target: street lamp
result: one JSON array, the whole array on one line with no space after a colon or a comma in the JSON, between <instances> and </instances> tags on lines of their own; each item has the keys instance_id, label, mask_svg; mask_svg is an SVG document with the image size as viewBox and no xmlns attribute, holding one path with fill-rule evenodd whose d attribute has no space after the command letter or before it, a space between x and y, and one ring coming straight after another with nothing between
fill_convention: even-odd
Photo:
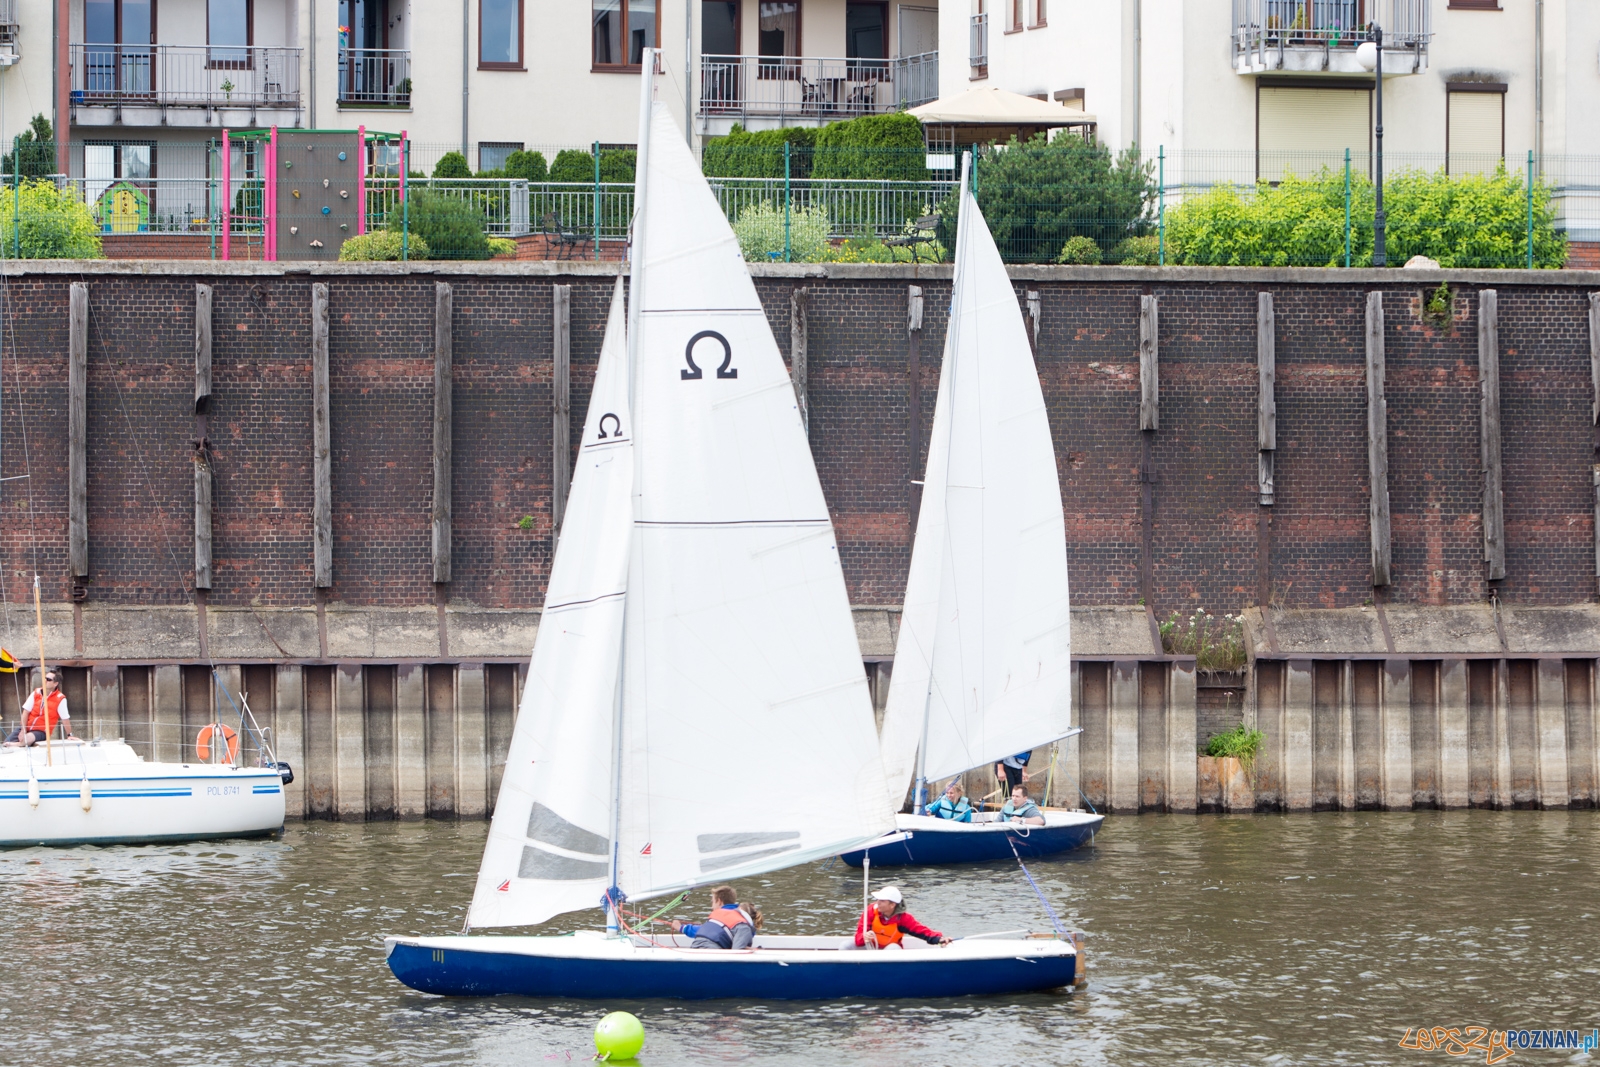
<instances>
[{"instance_id":1,"label":"street lamp","mask_svg":"<svg viewBox=\"0 0 1600 1067\"><path fill-rule=\"evenodd\" d=\"M1374 241L1372 263L1375 267L1386 267L1385 232L1386 220L1383 205L1383 113L1382 28L1375 23L1369 25L1369 38L1357 48L1357 61L1364 69L1375 71L1376 102L1375 107L1375 194Z\"/></svg>"}]
</instances>

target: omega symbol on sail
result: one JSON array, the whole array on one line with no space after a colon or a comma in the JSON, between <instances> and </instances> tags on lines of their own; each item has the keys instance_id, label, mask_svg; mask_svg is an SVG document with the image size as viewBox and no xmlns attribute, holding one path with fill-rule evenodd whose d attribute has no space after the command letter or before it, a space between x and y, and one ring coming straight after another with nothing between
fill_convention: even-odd
<instances>
[{"instance_id":1,"label":"omega symbol on sail","mask_svg":"<svg viewBox=\"0 0 1600 1067\"><path fill-rule=\"evenodd\" d=\"M680 372L681 380L697 380L703 378L703 371L694 358L694 349L696 344L703 339L711 338L720 343L723 353L723 360L716 373L717 379L728 379L737 378L739 371L731 366L732 356L730 343L722 334L713 330L702 330L691 337L686 347L685 358L688 368Z\"/></svg>"},{"instance_id":2,"label":"omega symbol on sail","mask_svg":"<svg viewBox=\"0 0 1600 1067\"><path fill-rule=\"evenodd\" d=\"M615 413L607 412L601 416L598 422L598 439L615 438L621 438L621 426L620 419ZM611 432L607 433L607 423L609 419L611 424Z\"/></svg>"}]
</instances>

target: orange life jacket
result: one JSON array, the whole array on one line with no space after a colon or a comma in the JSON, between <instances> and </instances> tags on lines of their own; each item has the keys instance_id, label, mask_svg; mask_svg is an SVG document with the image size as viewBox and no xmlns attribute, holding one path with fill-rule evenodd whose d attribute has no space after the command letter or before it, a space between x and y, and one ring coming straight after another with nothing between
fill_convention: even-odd
<instances>
[{"instance_id":1,"label":"orange life jacket","mask_svg":"<svg viewBox=\"0 0 1600 1067\"><path fill-rule=\"evenodd\" d=\"M877 940L877 944L880 949L901 943L903 936L903 932L899 925L891 918L889 922L884 922L875 906L870 909L870 916L871 930Z\"/></svg>"},{"instance_id":2,"label":"orange life jacket","mask_svg":"<svg viewBox=\"0 0 1600 1067\"><path fill-rule=\"evenodd\" d=\"M42 731L48 733L53 731L59 720L59 707L64 698L62 693L58 690L47 697L43 696L41 690L35 689L32 698L32 707L28 714L26 727L28 731Z\"/></svg>"},{"instance_id":3,"label":"orange life jacket","mask_svg":"<svg viewBox=\"0 0 1600 1067\"><path fill-rule=\"evenodd\" d=\"M719 905L702 923L717 923L730 931L742 924L754 924L741 906L732 909Z\"/></svg>"}]
</instances>

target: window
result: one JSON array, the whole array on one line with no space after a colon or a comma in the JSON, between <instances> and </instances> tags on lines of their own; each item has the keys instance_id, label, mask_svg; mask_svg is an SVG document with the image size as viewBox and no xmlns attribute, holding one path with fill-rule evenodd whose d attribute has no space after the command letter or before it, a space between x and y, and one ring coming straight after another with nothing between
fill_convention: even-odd
<instances>
[{"instance_id":1,"label":"window","mask_svg":"<svg viewBox=\"0 0 1600 1067\"><path fill-rule=\"evenodd\" d=\"M503 171L507 158L514 152L521 151L524 147L523 143L495 142L480 142L478 153L478 168L479 172L490 171Z\"/></svg>"},{"instance_id":2,"label":"window","mask_svg":"<svg viewBox=\"0 0 1600 1067\"><path fill-rule=\"evenodd\" d=\"M887 35L885 31L886 12L885 5L877 2L848 2L846 6L846 58L887 59Z\"/></svg>"},{"instance_id":3,"label":"window","mask_svg":"<svg viewBox=\"0 0 1600 1067\"><path fill-rule=\"evenodd\" d=\"M593 67L621 70L636 70L641 64L644 49L657 47L659 24L658 0L592 0L593 30Z\"/></svg>"},{"instance_id":4,"label":"window","mask_svg":"<svg viewBox=\"0 0 1600 1067\"><path fill-rule=\"evenodd\" d=\"M105 94L144 95L152 92L152 50L154 27L152 0L84 0L84 32L86 44L84 66L85 91L89 94Z\"/></svg>"},{"instance_id":5,"label":"window","mask_svg":"<svg viewBox=\"0 0 1600 1067\"><path fill-rule=\"evenodd\" d=\"M762 0L759 5L758 52L763 59L758 66L758 77L763 79L782 78L793 80L799 78L800 32L800 8L797 0Z\"/></svg>"},{"instance_id":6,"label":"window","mask_svg":"<svg viewBox=\"0 0 1600 1067\"><path fill-rule=\"evenodd\" d=\"M1478 174L1494 172L1504 155L1504 111L1505 87L1504 83L1447 83L1446 106L1446 171L1451 174Z\"/></svg>"},{"instance_id":7,"label":"window","mask_svg":"<svg viewBox=\"0 0 1600 1067\"><path fill-rule=\"evenodd\" d=\"M1029 28L1041 28L1047 25L1046 13L1047 5L1047 0L1034 0L1034 19Z\"/></svg>"},{"instance_id":8,"label":"window","mask_svg":"<svg viewBox=\"0 0 1600 1067\"><path fill-rule=\"evenodd\" d=\"M87 143L84 147L84 169L86 201L93 206L110 186L119 181L127 181L138 185L145 190L147 195L154 195L150 185L154 168L154 146L149 143L102 143Z\"/></svg>"},{"instance_id":9,"label":"window","mask_svg":"<svg viewBox=\"0 0 1600 1067\"><path fill-rule=\"evenodd\" d=\"M1023 29L1024 7L1026 0L1006 0L1007 18L1007 26L1005 32L1010 33L1018 32Z\"/></svg>"},{"instance_id":10,"label":"window","mask_svg":"<svg viewBox=\"0 0 1600 1067\"><path fill-rule=\"evenodd\" d=\"M210 46L208 62L211 67L245 68L249 65L250 55L248 47L252 42L252 0L208 0L207 40Z\"/></svg>"},{"instance_id":11,"label":"window","mask_svg":"<svg viewBox=\"0 0 1600 1067\"><path fill-rule=\"evenodd\" d=\"M740 9L743 5L737 0L702 0L701 30L702 34L702 54L713 56L730 56L740 54L742 48L740 34Z\"/></svg>"},{"instance_id":12,"label":"window","mask_svg":"<svg viewBox=\"0 0 1600 1067\"><path fill-rule=\"evenodd\" d=\"M1257 84L1257 175L1260 180L1277 183L1287 171L1302 175L1315 173L1325 166L1341 172L1348 148L1355 173L1369 172L1372 119L1372 92L1369 82L1355 87L1328 88L1321 84L1312 86Z\"/></svg>"},{"instance_id":13,"label":"window","mask_svg":"<svg viewBox=\"0 0 1600 1067\"><path fill-rule=\"evenodd\" d=\"M484 69L523 69L522 47L523 35L523 0L479 0L479 68Z\"/></svg>"}]
</instances>

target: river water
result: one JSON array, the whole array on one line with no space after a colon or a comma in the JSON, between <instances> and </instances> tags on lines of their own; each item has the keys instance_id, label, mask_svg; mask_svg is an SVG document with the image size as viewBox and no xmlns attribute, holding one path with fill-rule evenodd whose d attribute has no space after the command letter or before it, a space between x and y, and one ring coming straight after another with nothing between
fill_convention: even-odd
<instances>
[{"instance_id":1,"label":"river water","mask_svg":"<svg viewBox=\"0 0 1600 1067\"><path fill-rule=\"evenodd\" d=\"M21 850L0 854L4 959L0 989L0 1064L535 1064L589 1059L593 1024L606 1009L629 1008L646 1022L645 1065L708 1064L902 1065L1031 1064L1416 1064L1482 1062L1399 1046L1412 1026L1591 1029L1600 1025L1600 823L1596 812L1467 812L1222 817L1114 817L1093 846L1032 870L1063 920L1088 932L1088 991L999 998L953 987L929 988L927 1001L883 1003L593 1003L425 997L398 985L382 960L383 933L451 933L459 928L486 831L485 823L293 824L281 840L176 846ZM917 918L950 934L1049 923L1015 864L893 870ZM816 864L740 885L776 932L845 933L860 897L859 871ZM1600 1062L1600 1056L1522 1049L1510 1063ZM552 931L592 923L583 915L551 924Z\"/></svg>"}]
</instances>

